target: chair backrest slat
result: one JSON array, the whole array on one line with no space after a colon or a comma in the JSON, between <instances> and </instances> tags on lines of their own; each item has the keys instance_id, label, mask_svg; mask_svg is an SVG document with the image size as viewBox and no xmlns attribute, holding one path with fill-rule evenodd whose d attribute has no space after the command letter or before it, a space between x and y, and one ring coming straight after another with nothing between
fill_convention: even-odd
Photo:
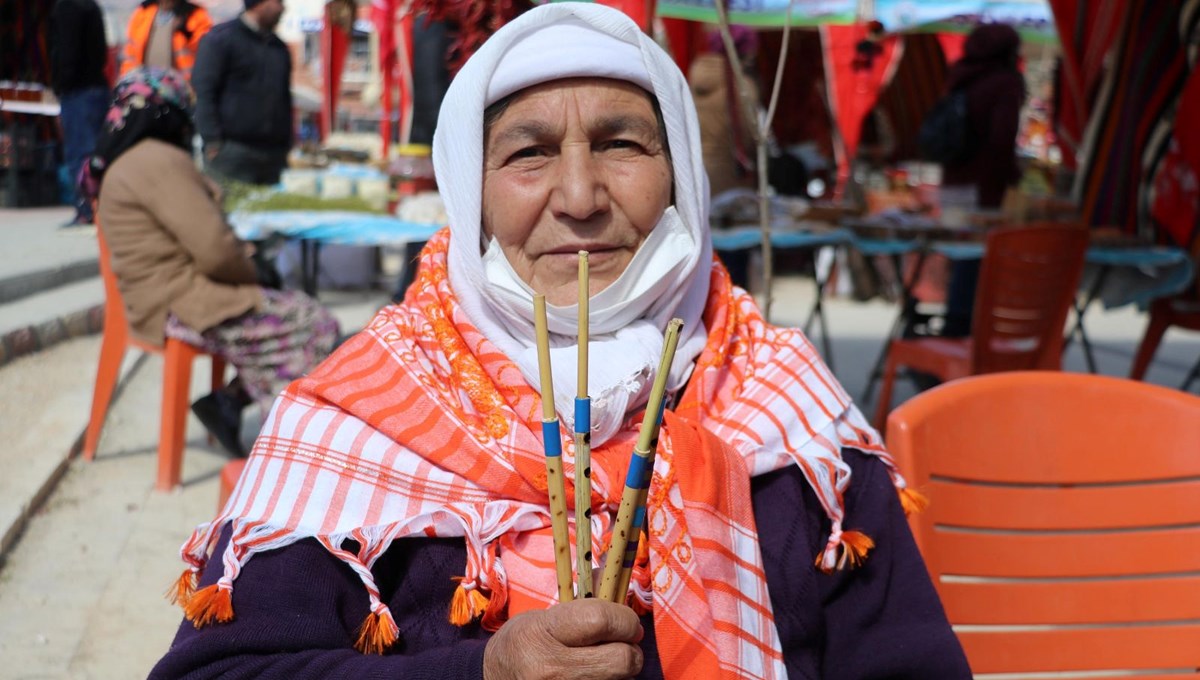
<instances>
[{"instance_id":1,"label":"chair backrest slat","mask_svg":"<svg viewBox=\"0 0 1200 680\"><path fill-rule=\"evenodd\" d=\"M907 482L930 497L929 509L911 518L914 533L949 617L976 673L1112 672L1123 677L1200 677L1200 398L1153 385L1098 376L1050 372L1011 372L965 378L920 394L891 412L886 440Z\"/></svg>"},{"instance_id":2,"label":"chair backrest slat","mask_svg":"<svg viewBox=\"0 0 1200 680\"><path fill-rule=\"evenodd\" d=\"M1087 230L1075 225L1039 224L1029 226L995 230L988 235L986 250L981 269L972 325L974 374L1013 370L1051 369L1059 367L1065 320L1081 275L1087 246Z\"/></svg>"}]
</instances>

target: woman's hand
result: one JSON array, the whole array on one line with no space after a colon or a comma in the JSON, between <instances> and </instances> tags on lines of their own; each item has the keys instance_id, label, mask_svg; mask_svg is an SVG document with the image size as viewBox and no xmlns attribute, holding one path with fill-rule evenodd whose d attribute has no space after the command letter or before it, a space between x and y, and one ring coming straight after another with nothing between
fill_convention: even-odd
<instances>
[{"instance_id":1,"label":"woman's hand","mask_svg":"<svg viewBox=\"0 0 1200 680\"><path fill-rule=\"evenodd\" d=\"M633 678L642 668L643 656L638 644L644 632L635 613L626 606L590 598L557 605L545 610L530 611L512 617L491 639L485 648L483 673L485 680L556 678L566 677L590 680Z\"/></svg>"}]
</instances>

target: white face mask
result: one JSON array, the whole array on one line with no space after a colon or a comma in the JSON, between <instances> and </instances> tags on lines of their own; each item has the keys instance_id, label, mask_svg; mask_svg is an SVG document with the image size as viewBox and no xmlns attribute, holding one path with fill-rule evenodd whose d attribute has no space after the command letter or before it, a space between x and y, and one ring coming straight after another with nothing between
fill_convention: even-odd
<instances>
[{"instance_id":1,"label":"white face mask","mask_svg":"<svg viewBox=\"0 0 1200 680\"><path fill-rule=\"evenodd\" d=\"M699 246L673 206L668 208L618 279L590 299L589 386L592 399L593 442L598 445L619 430L629 404L637 402L647 392L662 351L663 331L646 312L673 283L674 278ZM533 328L533 290L516 273L494 237L483 256L484 273L498 312L509 332L526 347L513 358L531 385L539 385L538 365ZM557 413L568 426L572 426L577 379L577 305L547 307Z\"/></svg>"},{"instance_id":2,"label":"white face mask","mask_svg":"<svg viewBox=\"0 0 1200 680\"><path fill-rule=\"evenodd\" d=\"M589 304L590 331L599 335L615 332L643 314L656 299L677 269L684 264L698 245L673 206L666 208L658 223L639 248L623 273L606 288L592 297ZM535 291L519 277L504 254L498 241L493 236L483 256L485 279L500 292L503 301L518 318L533 323L532 301ZM577 323L577 303L567 306L547 306L550 333L575 336Z\"/></svg>"}]
</instances>

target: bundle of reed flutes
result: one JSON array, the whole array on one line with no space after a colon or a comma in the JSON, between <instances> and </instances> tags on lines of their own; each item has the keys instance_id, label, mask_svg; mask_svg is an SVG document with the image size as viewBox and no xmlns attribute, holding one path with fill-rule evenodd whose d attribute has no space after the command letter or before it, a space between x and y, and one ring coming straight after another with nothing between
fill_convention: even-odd
<instances>
[{"instance_id":1,"label":"bundle of reed flutes","mask_svg":"<svg viewBox=\"0 0 1200 680\"><path fill-rule=\"evenodd\" d=\"M663 351L635 448L632 455L601 584L601 598L613 602L622 602L627 592L644 519L648 489L651 481L668 375L683 322L673 318L668 324ZM593 593L592 558L590 456L590 397L588 393L589 289L588 254L581 250L579 257L578 376L573 430L576 456L575 481L576 559L579 578L579 597L591 597ZM548 492L559 598L564 603L573 600L573 592L561 451L562 445L554 402L545 296L534 296L535 326L542 397L544 450L546 454Z\"/></svg>"}]
</instances>

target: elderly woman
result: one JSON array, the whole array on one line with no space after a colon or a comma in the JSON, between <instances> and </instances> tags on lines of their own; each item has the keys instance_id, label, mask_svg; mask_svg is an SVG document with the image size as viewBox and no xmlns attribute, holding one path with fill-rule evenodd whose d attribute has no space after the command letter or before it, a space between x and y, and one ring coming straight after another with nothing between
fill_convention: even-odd
<instances>
[{"instance_id":1,"label":"elderly woman","mask_svg":"<svg viewBox=\"0 0 1200 680\"><path fill-rule=\"evenodd\" d=\"M101 236L105 239L133 335L153 345L161 346L166 338L177 338L223 358L237 368L237 378L230 385L198 400L191 408L207 428L229 452L244 455L239 439L240 411L254 401L267 408L283 388L328 356L338 336L338 323L328 311L302 293L261 287L250 245L239 240L225 221L214 186L197 171L191 155L193 95L189 86L177 71L139 68L124 76L115 88L115 95L93 157L87 163L82 182L84 192L98 198Z\"/></svg>"},{"instance_id":2,"label":"elderly woman","mask_svg":"<svg viewBox=\"0 0 1200 680\"><path fill-rule=\"evenodd\" d=\"M452 222L422 254L418 279L404 303L384 309L370 325L277 401L232 498L217 519L200 527L181 551L189 565L175 589L189 619L151 677L690 678L694 677L967 678L970 674L907 529L896 475L878 438L799 332L770 327L712 256L698 127L685 80L669 58L623 14L592 4L555 3L537 7L498 31L465 66L445 99L435 141L435 163ZM602 556L666 326L676 315L687 322L668 380L669 402L648 502L646 551L636 560L628 606L589 599L557 604L540 416L531 296L544 292L549 302L557 410L569 425L574 386L576 252L591 252L592 554ZM568 479L573 474L569 427L562 428Z\"/></svg>"}]
</instances>

